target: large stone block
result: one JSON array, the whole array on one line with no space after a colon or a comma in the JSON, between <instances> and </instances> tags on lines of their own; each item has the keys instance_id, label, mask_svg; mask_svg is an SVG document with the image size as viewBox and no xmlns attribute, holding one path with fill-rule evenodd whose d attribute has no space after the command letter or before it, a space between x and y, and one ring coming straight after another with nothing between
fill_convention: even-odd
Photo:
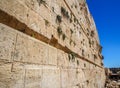
<instances>
[{"instance_id":1,"label":"large stone block","mask_svg":"<svg viewBox=\"0 0 120 88\"><path fill-rule=\"evenodd\" d=\"M64 88L69 88L69 83L70 79L69 81L68 69L61 69L61 87Z\"/></svg>"},{"instance_id":2,"label":"large stone block","mask_svg":"<svg viewBox=\"0 0 120 88\"><path fill-rule=\"evenodd\" d=\"M28 27L29 27L33 30L45 36L46 36L46 30L45 25L45 21L41 16L30 9L29 9L28 13L27 22Z\"/></svg>"},{"instance_id":3,"label":"large stone block","mask_svg":"<svg viewBox=\"0 0 120 88\"><path fill-rule=\"evenodd\" d=\"M86 81L86 77L82 69L76 69L77 77L77 83L75 84L79 84L82 83Z\"/></svg>"},{"instance_id":4,"label":"large stone block","mask_svg":"<svg viewBox=\"0 0 120 88\"><path fill-rule=\"evenodd\" d=\"M60 85L61 85L60 82L60 72L59 68L57 68L54 66L44 66L43 69L42 83L42 87L40 88L52 88L50 87L55 88L61 88Z\"/></svg>"},{"instance_id":5,"label":"large stone block","mask_svg":"<svg viewBox=\"0 0 120 88\"><path fill-rule=\"evenodd\" d=\"M72 86L78 85L77 84L77 70L75 69L68 69L68 71L69 79L68 77L69 83L69 87Z\"/></svg>"},{"instance_id":6,"label":"large stone block","mask_svg":"<svg viewBox=\"0 0 120 88\"><path fill-rule=\"evenodd\" d=\"M54 31L55 33L54 29L55 30L53 26L49 23L48 22L48 26L47 24L45 28L46 32L46 37L49 39L53 38L51 37L54 36Z\"/></svg>"},{"instance_id":7,"label":"large stone block","mask_svg":"<svg viewBox=\"0 0 120 88\"><path fill-rule=\"evenodd\" d=\"M24 70L22 65L20 64L15 64L17 63L12 64L8 63L9 64L1 63L0 64L0 88L24 88Z\"/></svg>"},{"instance_id":8,"label":"large stone block","mask_svg":"<svg viewBox=\"0 0 120 88\"><path fill-rule=\"evenodd\" d=\"M48 51L48 58L49 56L48 63L50 65L57 65L57 49L53 47L49 46Z\"/></svg>"},{"instance_id":9,"label":"large stone block","mask_svg":"<svg viewBox=\"0 0 120 88\"><path fill-rule=\"evenodd\" d=\"M14 61L19 61L29 63L43 64L46 63L47 59L48 59L48 55L47 51L48 51L46 46L47 45L35 39L23 34L24 33L19 33L17 38L16 49L15 47Z\"/></svg>"},{"instance_id":10,"label":"large stone block","mask_svg":"<svg viewBox=\"0 0 120 88\"><path fill-rule=\"evenodd\" d=\"M3 60L11 62L13 58L13 55L16 41L17 32L15 31L11 28L5 25L1 24L0 25L0 60Z\"/></svg>"},{"instance_id":11,"label":"large stone block","mask_svg":"<svg viewBox=\"0 0 120 88\"><path fill-rule=\"evenodd\" d=\"M57 60L58 66L65 68L69 67L68 66L69 61L67 57L68 57L68 54L60 50L56 50L58 51L57 54Z\"/></svg>"},{"instance_id":12,"label":"large stone block","mask_svg":"<svg viewBox=\"0 0 120 88\"><path fill-rule=\"evenodd\" d=\"M25 68L25 75L26 73L25 78L25 88L41 88L42 72L42 66L36 65L26 65Z\"/></svg>"},{"instance_id":13,"label":"large stone block","mask_svg":"<svg viewBox=\"0 0 120 88\"><path fill-rule=\"evenodd\" d=\"M15 17L19 20L24 23L25 22L26 24L27 20L27 14L28 10L25 6L18 2L18 0L4 0L0 2L0 7L2 10Z\"/></svg>"}]
</instances>

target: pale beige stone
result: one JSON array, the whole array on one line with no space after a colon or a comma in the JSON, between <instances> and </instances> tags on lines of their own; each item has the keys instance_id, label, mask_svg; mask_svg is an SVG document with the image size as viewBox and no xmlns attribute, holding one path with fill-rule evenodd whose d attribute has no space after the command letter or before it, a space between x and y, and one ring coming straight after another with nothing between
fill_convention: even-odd
<instances>
[{"instance_id":1,"label":"pale beige stone","mask_svg":"<svg viewBox=\"0 0 120 88\"><path fill-rule=\"evenodd\" d=\"M22 65L18 64L9 64L1 63L0 66L0 75L1 73L0 77L1 75L0 79L1 83L0 81L0 86L3 88L17 88L15 87L19 88L23 88L24 86L24 70Z\"/></svg>"},{"instance_id":2,"label":"pale beige stone","mask_svg":"<svg viewBox=\"0 0 120 88\"><path fill-rule=\"evenodd\" d=\"M69 88L69 80L70 82L69 78L68 69L61 69L61 84L62 88Z\"/></svg>"},{"instance_id":3,"label":"pale beige stone","mask_svg":"<svg viewBox=\"0 0 120 88\"><path fill-rule=\"evenodd\" d=\"M5 24L0 24L0 60L3 60L11 62L13 58L14 50L16 41L16 37L17 35L16 31L15 31L11 28L7 26L3 25Z\"/></svg>"},{"instance_id":4,"label":"pale beige stone","mask_svg":"<svg viewBox=\"0 0 120 88\"><path fill-rule=\"evenodd\" d=\"M58 51L57 54L57 60L58 66L65 68L68 67L69 60L68 59L68 54L67 54L60 50L56 50Z\"/></svg>"},{"instance_id":5,"label":"pale beige stone","mask_svg":"<svg viewBox=\"0 0 120 88\"><path fill-rule=\"evenodd\" d=\"M49 56L48 60L48 64L53 65L57 65L57 49L53 47L49 46L48 51L48 58Z\"/></svg>"},{"instance_id":6,"label":"pale beige stone","mask_svg":"<svg viewBox=\"0 0 120 88\"><path fill-rule=\"evenodd\" d=\"M27 37L29 36L24 35L21 33L22 34L18 34L16 46L15 51L14 61L20 61L30 63L42 64L46 63L47 59L48 59L47 46L43 43L33 38Z\"/></svg>"},{"instance_id":7,"label":"pale beige stone","mask_svg":"<svg viewBox=\"0 0 120 88\"><path fill-rule=\"evenodd\" d=\"M25 88L41 88L42 72L42 66L36 66L32 65L34 66L30 65L32 66L26 66L25 75L26 73L25 78Z\"/></svg>"},{"instance_id":8,"label":"pale beige stone","mask_svg":"<svg viewBox=\"0 0 120 88\"><path fill-rule=\"evenodd\" d=\"M57 68L54 66L45 66L43 70L42 85L41 83L42 87L40 88L52 88L50 87L55 88L61 88L60 85L61 87L60 82L60 72L59 68Z\"/></svg>"},{"instance_id":9,"label":"pale beige stone","mask_svg":"<svg viewBox=\"0 0 120 88\"><path fill-rule=\"evenodd\" d=\"M69 83L69 88L71 86L75 86L77 83L77 70L75 69L68 69L68 71L69 79L68 77Z\"/></svg>"},{"instance_id":10,"label":"pale beige stone","mask_svg":"<svg viewBox=\"0 0 120 88\"><path fill-rule=\"evenodd\" d=\"M0 26L0 88L104 88L105 80L105 74L104 69L97 66L83 59L85 58L97 64L101 65L102 60L98 56L99 51L98 47L99 43L98 35L96 29L95 24L92 17L89 12L85 0L46 0L45 3L40 4L40 2L45 0L1 0L0 3L0 10L4 11L26 25L28 27L39 34L50 39L54 37L58 42L55 42L55 44L58 43L62 46L65 46L71 50L66 52L63 48L59 47L61 49L56 48L56 46L52 46L34 38L34 34L31 36L21 33L10 28L5 26ZM68 56L69 52L75 52L80 56L85 57L81 58L75 57L75 60L70 60ZM60 26L62 29L62 34L66 34L66 39L63 41L62 36L58 37L58 32L57 28ZM56 16L58 15L62 16L62 23L56 23ZM68 20L61 12L61 6L66 10L64 12L69 15ZM89 39L95 42L90 48ZM92 29L95 32L94 37L90 37ZM69 44L71 40L77 44L75 46L74 43ZM97 59L94 59L93 54L97 55ZM70 18L74 21L70 24ZM75 23L75 17L79 22L78 24L77 20ZM82 55L82 50L84 50L84 55ZM72 34L70 29L74 32ZM10 25L13 22L11 21Z\"/></svg>"}]
</instances>

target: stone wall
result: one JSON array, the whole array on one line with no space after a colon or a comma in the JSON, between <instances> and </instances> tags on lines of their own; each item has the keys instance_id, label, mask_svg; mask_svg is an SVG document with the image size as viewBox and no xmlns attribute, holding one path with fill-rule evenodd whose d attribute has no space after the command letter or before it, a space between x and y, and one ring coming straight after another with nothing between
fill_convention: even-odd
<instances>
[{"instance_id":1,"label":"stone wall","mask_svg":"<svg viewBox=\"0 0 120 88\"><path fill-rule=\"evenodd\" d=\"M105 78L105 74L103 64L102 62L101 47L99 43L99 40L94 21L88 9L86 2L83 0L0 0L0 88L104 88Z\"/></svg>"}]
</instances>

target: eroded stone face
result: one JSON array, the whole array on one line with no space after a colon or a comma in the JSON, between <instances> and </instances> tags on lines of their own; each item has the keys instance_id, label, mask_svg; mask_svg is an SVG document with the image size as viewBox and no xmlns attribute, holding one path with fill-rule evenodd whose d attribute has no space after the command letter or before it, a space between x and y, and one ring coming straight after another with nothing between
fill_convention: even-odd
<instances>
[{"instance_id":1,"label":"eroded stone face","mask_svg":"<svg viewBox=\"0 0 120 88\"><path fill-rule=\"evenodd\" d=\"M102 63L100 51L99 41L95 25L93 19L90 14L87 6L84 0L2 0L0 3L0 12L1 17L0 18L0 51L0 88L104 88L105 76L104 70L102 66ZM59 18L56 17L59 16Z\"/></svg>"},{"instance_id":2,"label":"eroded stone face","mask_svg":"<svg viewBox=\"0 0 120 88\"><path fill-rule=\"evenodd\" d=\"M15 64L17 63L12 64L8 63L8 64L3 63L5 64L1 63L0 64L0 77L1 75L0 80L1 80L0 85L1 88L23 88L24 86L24 81L25 73L23 72L25 72L22 64Z\"/></svg>"},{"instance_id":3,"label":"eroded stone face","mask_svg":"<svg viewBox=\"0 0 120 88\"><path fill-rule=\"evenodd\" d=\"M23 36L22 34L18 34L17 39L17 41L15 51L14 60L17 61L28 63L43 64L48 63L46 62L48 58L48 55L47 57L48 54L48 49L45 44L42 43L36 40L34 42L30 39L31 38L25 35Z\"/></svg>"},{"instance_id":4,"label":"eroded stone face","mask_svg":"<svg viewBox=\"0 0 120 88\"><path fill-rule=\"evenodd\" d=\"M0 28L0 60L2 60L10 62L14 59L13 58L14 50L16 41L17 33L16 32L11 30L12 29L5 26L3 26L0 24L1 25ZM12 31L9 31L10 30Z\"/></svg>"},{"instance_id":5,"label":"eroded stone face","mask_svg":"<svg viewBox=\"0 0 120 88\"><path fill-rule=\"evenodd\" d=\"M42 66L32 65L28 65L26 66L25 75L26 73L25 80L25 88L41 88L42 74Z\"/></svg>"}]
</instances>

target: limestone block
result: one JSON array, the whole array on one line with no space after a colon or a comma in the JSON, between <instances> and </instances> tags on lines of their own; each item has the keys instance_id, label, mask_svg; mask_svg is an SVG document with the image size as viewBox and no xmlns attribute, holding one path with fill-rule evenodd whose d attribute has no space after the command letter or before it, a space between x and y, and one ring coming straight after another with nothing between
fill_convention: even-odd
<instances>
[{"instance_id":1,"label":"limestone block","mask_svg":"<svg viewBox=\"0 0 120 88\"><path fill-rule=\"evenodd\" d=\"M92 64L90 64L90 69L93 69L94 67L94 65Z\"/></svg>"},{"instance_id":2,"label":"limestone block","mask_svg":"<svg viewBox=\"0 0 120 88\"><path fill-rule=\"evenodd\" d=\"M70 38L66 38L65 43L65 44L69 49L71 45L70 44Z\"/></svg>"},{"instance_id":3,"label":"limestone block","mask_svg":"<svg viewBox=\"0 0 120 88\"><path fill-rule=\"evenodd\" d=\"M48 4L50 4L50 0L46 0L45 3L41 3L40 0L21 0L23 1L19 1L21 2L29 8L31 9L36 13L42 16L43 18L48 20L49 22L51 18L50 16L50 12L51 13L49 9Z\"/></svg>"},{"instance_id":4,"label":"limestone block","mask_svg":"<svg viewBox=\"0 0 120 88\"><path fill-rule=\"evenodd\" d=\"M11 79L10 79L12 74L11 73L11 68L12 64L8 64L0 63L0 86L3 88L5 88L9 86L10 84Z\"/></svg>"},{"instance_id":5,"label":"limestone block","mask_svg":"<svg viewBox=\"0 0 120 88\"><path fill-rule=\"evenodd\" d=\"M20 61L30 63L42 64L46 63L48 58L48 55L47 50L48 52L46 45L43 43L33 38L23 34L24 33L19 33L17 39L16 47L15 50L14 61Z\"/></svg>"},{"instance_id":6,"label":"limestone block","mask_svg":"<svg viewBox=\"0 0 120 88\"><path fill-rule=\"evenodd\" d=\"M50 6L52 10L54 7L54 13L61 15L61 10L60 5L55 1L57 0L51 0L51 5Z\"/></svg>"},{"instance_id":7,"label":"limestone block","mask_svg":"<svg viewBox=\"0 0 120 88\"><path fill-rule=\"evenodd\" d=\"M78 69L76 70L77 72L77 84L79 84L85 82L86 78L86 77L82 69Z\"/></svg>"},{"instance_id":8,"label":"limestone block","mask_svg":"<svg viewBox=\"0 0 120 88\"><path fill-rule=\"evenodd\" d=\"M48 64L53 65L57 65L57 49L53 47L49 46L48 51L49 60L48 58Z\"/></svg>"},{"instance_id":9,"label":"limestone block","mask_svg":"<svg viewBox=\"0 0 120 88\"><path fill-rule=\"evenodd\" d=\"M82 69L86 68L84 66L84 60L83 60L79 58L79 61L80 65L78 67Z\"/></svg>"},{"instance_id":10,"label":"limestone block","mask_svg":"<svg viewBox=\"0 0 120 88\"><path fill-rule=\"evenodd\" d=\"M90 75L92 75L92 74L91 70L87 69L82 70L84 71L84 74L86 78L85 82L86 80L86 82L90 80L91 79L92 79Z\"/></svg>"},{"instance_id":11,"label":"limestone block","mask_svg":"<svg viewBox=\"0 0 120 88\"><path fill-rule=\"evenodd\" d=\"M0 87L3 88L23 88L24 84L24 70L22 65L17 64L13 64L13 65L9 63L9 64L2 63L1 65L0 63L0 75L1 73L0 78Z\"/></svg>"},{"instance_id":12,"label":"limestone block","mask_svg":"<svg viewBox=\"0 0 120 88\"><path fill-rule=\"evenodd\" d=\"M12 79L10 83L11 87L9 88L24 88L24 82L25 72L24 65L20 63L13 63L11 69L12 73L11 78Z\"/></svg>"},{"instance_id":13,"label":"limestone block","mask_svg":"<svg viewBox=\"0 0 120 88\"><path fill-rule=\"evenodd\" d=\"M74 57L76 58L70 58L69 55L67 57L69 61L68 66L71 68L77 68L77 60L76 59L78 58Z\"/></svg>"},{"instance_id":14,"label":"limestone block","mask_svg":"<svg viewBox=\"0 0 120 88\"><path fill-rule=\"evenodd\" d=\"M53 32L52 30L54 38L58 40L59 38L58 32L57 31L57 27L52 26L53 30L52 28Z\"/></svg>"},{"instance_id":15,"label":"limestone block","mask_svg":"<svg viewBox=\"0 0 120 88\"><path fill-rule=\"evenodd\" d=\"M69 78L68 69L61 69L61 84L62 88L69 88L69 80L70 82Z\"/></svg>"},{"instance_id":16,"label":"limestone block","mask_svg":"<svg viewBox=\"0 0 120 88\"><path fill-rule=\"evenodd\" d=\"M42 66L37 65L39 66L35 65L37 66L32 65L28 65L27 67L26 65L26 71L25 72L26 76L25 77L25 88L41 88L42 72Z\"/></svg>"},{"instance_id":17,"label":"limestone block","mask_svg":"<svg viewBox=\"0 0 120 88\"><path fill-rule=\"evenodd\" d=\"M31 8L28 13L27 21L28 20L27 22L28 26L29 27L35 31L42 34L46 36L45 22L44 19L33 11L31 11Z\"/></svg>"},{"instance_id":18,"label":"limestone block","mask_svg":"<svg viewBox=\"0 0 120 88\"><path fill-rule=\"evenodd\" d=\"M0 60L5 60L11 62L13 57L14 50L16 41L16 37L17 35L16 31L15 31L11 28L5 25L1 24L0 25Z\"/></svg>"},{"instance_id":19,"label":"limestone block","mask_svg":"<svg viewBox=\"0 0 120 88\"><path fill-rule=\"evenodd\" d=\"M17 1L15 0L10 0L12 1L7 0L3 0L1 1L0 2L0 9L12 15L15 14L13 12L14 10L13 9L15 4L17 4Z\"/></svg>"},{"instance_id":20,"label":"limestone block","mask_svg":"<svg viewBox=\"0 0 120 88\"><path fill-rule=\"evenodd\" d=\"M46 25L46 34L47 32L46 37L50 39L51 39L52 35L54 36L54 27L50 24L49 23L47 27Z\"/></svg>"},{"instance_id":21,"label":"limestone block","mask_svg":"<svg viewBox=\"0 0 120 88\"><path fill-rule=\"evenodd\" d=\"M77 68L82 68L82 66L83 64L81 59L76 57Z\"/></svg>"},{"instance_id":22,"label":"limestone block","mask_svg":"<svg viewBox=\"0 0 120 88\"><path fill-rule=\"evenodd\" d=\"M60 72L59 68L57 68L54 66L46 66L43 68L43 72L42 83L41 82L42 86L41 88L52 88L50 87L55 88L60 88Z\"/></svg>"},{"instance_id":23,"label":"limestone block","mask_svg":"<svg viewBox=\"0 0 120 88\"><path fill-rule=\"evenodd\" d=\"M38 14L43 17L43 18L48 20L50 23L51 17L51 12L48 8L43 5L41 5L39 10Z\"/></svg>"},{"instance_id":24,"label":"limestone block","mask_svg":"<svg viewBox=\"0 0 120 88\"><path fill-rule=\"evenodd\" d=\"M57 50L57 56L58 66L63 67L68 67L68 65L69 61L67 57L68 57L68 54L67 54L60 50Z\"/></svg>"},{"instance_id":25,"label":"limestone block","mask_svg":"<svg viewBox=\"0 0 120 88\"><path fill-rule=\"evenodd\" d=\"M24 23L25 22L26 24L27 20L27 14L28 10L25 6L21 4L16 0L4 0L0 2L0 7L2 10L15 17L19 20Z\"/></svg>"},{"instance_id":26,"label":"limestone block","mask_svg":"<svg viewBox=\"0 0 120 88\"><path fill-rule=\"evenodd\" d=\"M22 0L18 1L25 5L29 8L35 11L36 12L38 12L40 7L39 4L38 0Z\"/></svg>"},{"instance_id":27,"label":"limestone block","mask_svg":"<svg viewBox=\"0 0 120 88\"><path fill-rule=\"evenodd\" d=\"M57 28L59 26L56 22L56 19L57 15L60 15L58 14L56 14L52 12L50 15L51 15L51 19L50 22L53 26Z\"/></svg>"},{"instance_id":28,"label":"limestone block","mask_svg":"<svg viewBox=\"0 0 120 88\"><path fill-rule=\"evenodd\" d=\"M77 73L76 69L68 69L68 71L69 79L68 77L69 83L69 88L71 86L75 86L77 83Z\"/></svg>"},{"instance_id":29,"label":"limestone block","mask_svg":"<svg viewBox=\"0 0 120 88\"><path fill-rule=\"evenodd\" d=\"M16 4L12 6L14 8L11 10L15 12L13 12L15 17L20 21L24 23L27 23L27 20L28 8L18 2ZM13 0L10 1L12 5L12 1L15 1Z\"/></svg>"}]
</instances>

